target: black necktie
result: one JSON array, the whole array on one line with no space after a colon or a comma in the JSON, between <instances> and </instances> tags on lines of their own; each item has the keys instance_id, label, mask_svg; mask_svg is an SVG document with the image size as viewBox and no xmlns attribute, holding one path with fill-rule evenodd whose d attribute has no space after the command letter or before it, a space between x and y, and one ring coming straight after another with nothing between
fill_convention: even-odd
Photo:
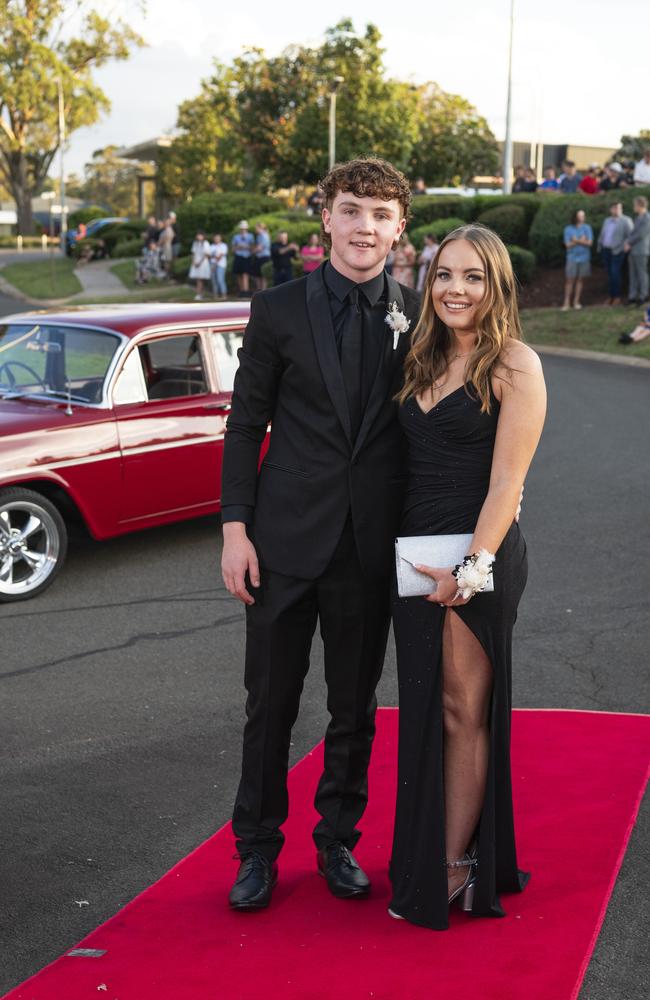
<instances>
[{"instance_id":1,"label":"black necktie","mask_svg":"<svg viewBox=\"0 0 650 1000\"><path fill-rule=\"evenodd\" d=\"M360 427L362 414L361 395L361 372L363 323L363 317L359 302L359 288L353 287L348 294L349 310L343 330L341 346L341 366L350 415L352 439L356 439Z\"/></svg>"}]
</instances>

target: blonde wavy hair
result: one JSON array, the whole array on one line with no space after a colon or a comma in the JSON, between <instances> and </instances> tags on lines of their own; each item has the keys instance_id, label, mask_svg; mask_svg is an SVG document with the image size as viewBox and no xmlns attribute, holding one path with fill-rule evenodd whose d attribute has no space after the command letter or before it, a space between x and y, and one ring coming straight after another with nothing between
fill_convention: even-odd
<instances>
[{"instance_id":1,"label":"blonde wavy hair","mask_svg":"<svg viewBox=\"0 0 650 1000\"><path fill-rule=\"evenodd\" d=\"M444 238L429 268L423 294L423 308L412 338L411 347L405 362L405 379L403 388L396 398L402 404L412 395L419 395L433 386L447 370L453 339L448 328L435 312L432 297L432 288L437 272L439 259L446 246L453 241L465 240L471 244L481 259L486 274L486 293L477 310L476 318L477 342L466 364L464 376L466 390L472 385L481 404L481 412L491 412L491 380L498 368L503 373L495 377L508 377L512 370L503 359L503 351L508 339L523 340L517 302L517 286L508 251L499 237L490 229L480 224L468 224L454 230Z\"/></svg>"}]
</instances>

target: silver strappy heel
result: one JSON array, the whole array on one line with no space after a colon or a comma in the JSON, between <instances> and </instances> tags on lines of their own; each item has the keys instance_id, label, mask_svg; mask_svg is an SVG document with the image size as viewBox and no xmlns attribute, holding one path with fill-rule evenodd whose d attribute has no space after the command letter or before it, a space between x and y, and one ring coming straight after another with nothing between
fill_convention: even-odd
<instances>
[{"instance_id":1,"label":"silver strappy heel","mask_svg":"<svg viewBox=\"0 0 650 1000\"><path fill-rule=\"evenodd\" d=\"M467 852L462 859L446 863L446 869L451 870L461 868L468 868L465 880L449 897L448 901L450 905L456 901L459 908L465 912L471 912L473 904L476 879L475 869L477 865L477 858L473 857Z\"/></svg>"}]
</instances>

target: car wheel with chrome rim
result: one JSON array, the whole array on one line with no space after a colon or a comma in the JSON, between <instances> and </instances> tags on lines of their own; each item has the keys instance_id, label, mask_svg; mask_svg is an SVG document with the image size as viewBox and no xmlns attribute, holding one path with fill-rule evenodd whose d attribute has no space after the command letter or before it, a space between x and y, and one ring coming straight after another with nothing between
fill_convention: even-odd
<instances>
[{"instance_id":1,"label":"car wheel with chrome rim","mask_svg":"<svg viewBox=\"0 0 650 1000\"><path fill-rule=\"evenodd\" d=\"M14 487L0 489L0 602L10 602L30 598L41 592L50 585L64 562L67 549L67 532L64 520L55 505L36 491Z\"/></svg>"}]
</instances>

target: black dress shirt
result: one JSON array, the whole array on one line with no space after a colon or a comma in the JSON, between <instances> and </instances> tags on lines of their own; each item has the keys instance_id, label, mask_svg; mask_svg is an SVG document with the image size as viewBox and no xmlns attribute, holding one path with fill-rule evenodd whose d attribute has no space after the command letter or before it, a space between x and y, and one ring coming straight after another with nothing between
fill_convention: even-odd
<instances>
[{"instance_id":1,"label":"black dress shirt","mask_svg":"<svg viewBox=\"0 0 650 1000\"><path fill-rule=\"evenodd\" d=\"M352 304L349 295L352 289L356 288L359 293L358 301L363 317L363 337L361 379L363 406L367 403L389 331L385 323L386 308L385 275L383 270L377 276L363 283L356 283L336 270L328 261L324 266L323 277L326 286L338 352L340 358L342 338Z\"/></svg>"}]
</instances>

